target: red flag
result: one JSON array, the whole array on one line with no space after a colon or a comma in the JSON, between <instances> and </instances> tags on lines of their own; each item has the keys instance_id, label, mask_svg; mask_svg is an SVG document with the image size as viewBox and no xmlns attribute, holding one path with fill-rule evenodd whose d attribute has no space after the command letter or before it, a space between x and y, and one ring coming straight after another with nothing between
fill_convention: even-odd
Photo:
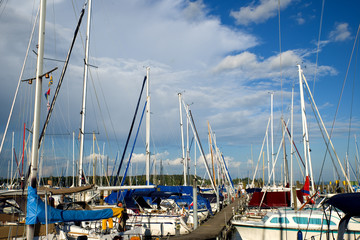
<instances>
[{"instance_id":1,"label":"red flag","mask_svg":"<svg viewBox=\"0 0 360 240\"><path fill-rule=\"evenodd\" d=\"M304 194L305 196L310 195L310 183L309 176L306 176L306 178L303 188L301 190Z\"/></svg>"},{"instance_id":2,"label":"red flag","mask_svg":"<svg viewBox=\"0 0 360 240\"><path fill-rule=\"evenodd\" d=\"M47 100L50 94L50 87L47 92L45 93L45 97Z\"/></svg>"}]
</instances>

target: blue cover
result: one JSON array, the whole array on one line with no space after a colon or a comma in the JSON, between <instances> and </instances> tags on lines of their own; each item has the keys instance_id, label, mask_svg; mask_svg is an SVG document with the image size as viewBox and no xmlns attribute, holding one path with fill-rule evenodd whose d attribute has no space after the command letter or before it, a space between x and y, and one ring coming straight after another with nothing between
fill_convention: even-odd
<instances>
[{"instance_id":1,"label":"blue cover","mask_svg":"<svg viewBox=\"0 0 360 240\"><path fill-rule=\"evenodd\" d=\"M337 194L326 200L325 203L329 204L339 209L345 213L345 214L349 214L351 216L360 216L360 193L345 193L341 194Z\"/></svg>"},{"instance_id":2,"label":"blue cover","mask_svg":"<svg viewBox=\"0 0 360 240\"><path fill-rule=\"evenodd\" d=\"M113 209L95 210L64 210L56 209L50 206L47 206L47 223L65 222L80 221L84 221L105 219L109 218L113 216ZM28 188L27 206L26 223L28 225L39 223L46 224L45 211L45 204L40 198L37 194L37 189L30 186Z\"/></svg>"},{"instance_id":3,"label":"blue cover","mask_svg":"<svg viewBox=\"0 0 360 240\"><path fill-rule=\"evenodd\" d=\"M192 202L193 190L193 186L168 186L158 185L156 189L144 189L124 190L123 192L119 191L115 192L114 190L108 197L105 198L105 202L109 204L115 204L120 201L126 203L127 208L136 208L136 203L132 197L141 196L145 198L153 198L148 202L154 202L156 198L161 198L163 199L170 198L175 200L175 202L186 202L189 206ZM206 207L212 215L213 214L211 208L210 203L207 199L203 197L198 194L198 209Z\"/></svg>"}]
</instances>

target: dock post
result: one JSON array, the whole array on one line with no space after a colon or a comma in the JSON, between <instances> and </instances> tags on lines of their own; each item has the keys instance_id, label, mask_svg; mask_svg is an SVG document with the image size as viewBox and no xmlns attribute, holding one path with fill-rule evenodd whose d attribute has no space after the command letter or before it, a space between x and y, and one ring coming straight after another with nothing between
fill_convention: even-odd
<instances>
[{"instance_id":1,"label":"dock post","mask_svg":"<svg viewBox=\"0 0 360 240\"><path fill-rule=\"evenodd\" d=\"M194 226L194 230L197 229L198 225L198 212L197 195L197 182L196 178L194 178L193 183L193 216Z\"/></svg>"}]
</instances>

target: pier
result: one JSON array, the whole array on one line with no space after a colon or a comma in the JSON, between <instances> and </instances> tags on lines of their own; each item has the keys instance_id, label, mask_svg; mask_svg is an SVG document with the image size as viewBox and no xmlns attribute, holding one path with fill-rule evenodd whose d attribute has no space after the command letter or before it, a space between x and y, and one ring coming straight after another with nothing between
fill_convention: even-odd
<instances>
[{"instance_id":1,"label":"pier","mask_svg":"<svg viewBox=\"0 0 360 240\"><path fill-rule=\"evenodd\" d=\"M190 233L185 235L175 236L169 238L172 240L178 240L201 239L225 239L231 229L230 221L235 213L240 209L245 201L241 198L236 198L232 203L228 205L201 225L196 229Z\"/></svg>"}]
</instances>

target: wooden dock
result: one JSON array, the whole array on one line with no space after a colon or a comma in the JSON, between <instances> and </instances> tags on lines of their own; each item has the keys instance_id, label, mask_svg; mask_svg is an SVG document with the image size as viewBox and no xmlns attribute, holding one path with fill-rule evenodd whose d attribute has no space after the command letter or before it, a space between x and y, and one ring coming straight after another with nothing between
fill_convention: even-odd
<instances>
[{"instance_id":1,"label":"wooden dock","mask_svg":"<svg viewBox=\"0 0 360 240\"><path fill-rule=\"evenodd\" d=\"M195 230L188 234L184 235L170 237L171 240L179 240L200 239L226 239L227 234L230 229L230 220L232 219L233 215L242 205L243 200L240 198L235 198L234 202L224 208L218 213L209 219L201 225Z\"/></svg>"}]
</instances>

